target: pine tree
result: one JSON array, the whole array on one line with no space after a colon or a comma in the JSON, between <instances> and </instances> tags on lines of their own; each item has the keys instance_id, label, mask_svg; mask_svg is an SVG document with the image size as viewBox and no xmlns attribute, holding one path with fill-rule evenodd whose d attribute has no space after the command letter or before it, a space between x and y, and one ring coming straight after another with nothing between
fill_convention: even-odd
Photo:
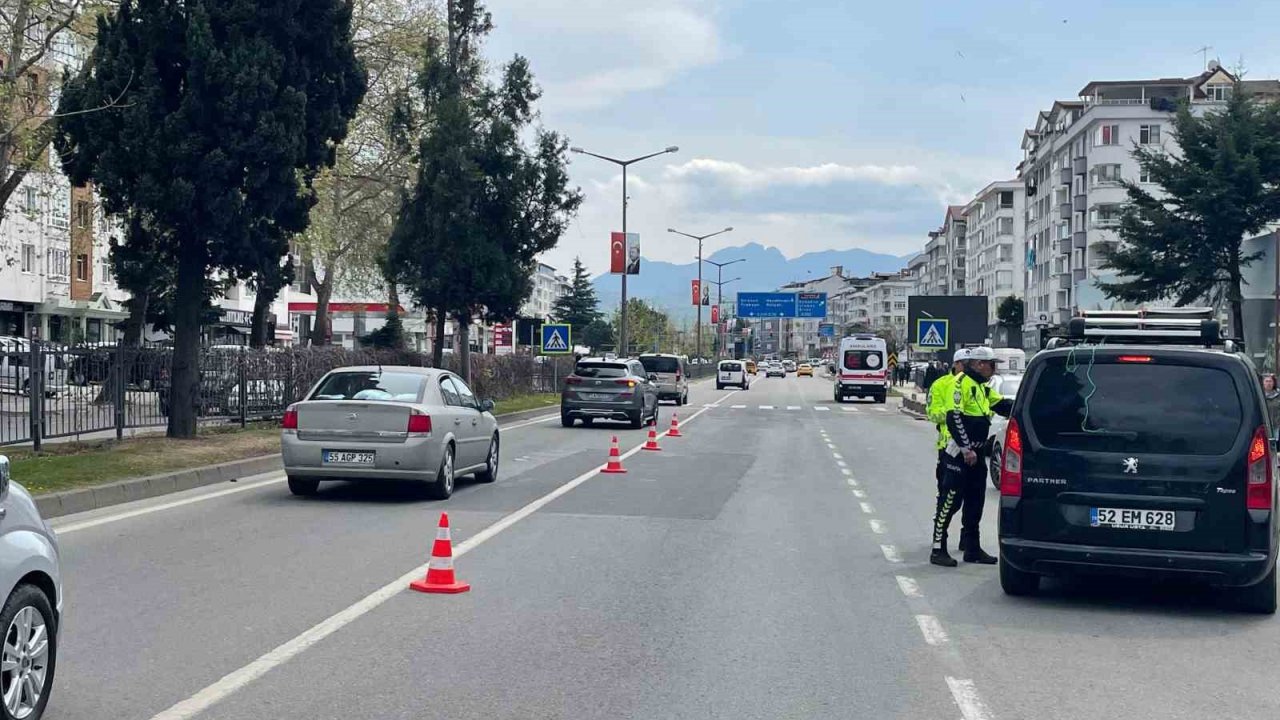
<instances>
[{"instance_id":1,"label":"pine tree","mask_svg":"<svg viewBox=\"0 0 1280 720\"><path fill-rule=\"evenodd\" d=\"M598 299L587 271L579 258L575 258L569 292L557 299L553 305L552 316L556 321L571 324L576 328L585 328L603 316L598 308Z\"/></svg>"},{"instance_id":2,"label":"pine tree","mask_svg":"<svg viewBox=\"0 0 1280 720\"><path fill-rule=\"evenodd\" d=\"M57 145L65 170L74 183L94 182L108 214L146 217L148 229L130 251L176 269L173 291L174 345L169 436L188 437L195 435L201 313L210 276L249 277L286 254L289 238L305 229L314 196L309 184L321 168L333 162L334 145L341 140L365 90L366 78L351 46L351 0L123 0L115 13L100 20L92 74L69 81L61 99Z\"/></svg>"},{"instance_id":3,"label":"pine tree","mask_svg":"<svg viewBox=\"0 0 1280 720\"><path fill-rule=\"evenodd\" d=\"M1188 104L1181 104L1172 122L1181 153L1175 155L1158 146L1136 146L1133 155L1145 173L1162 189L1158 197L1133 181L1124 181L1130 203L1122 213L1119 229L1120 246L1103 251L1104 268L1118 272L1117 280L1098 284L1109 297L1132 302L1172 299L1180 306L1203 301L1222 288L1231 307L1234 336L1243 337L1241 271L1260 256L1242 254L1241 242L1280 218L1280 104L1255 101L1237 84L1225 109L1196 116Z\"/></svg>"}]
</instances>

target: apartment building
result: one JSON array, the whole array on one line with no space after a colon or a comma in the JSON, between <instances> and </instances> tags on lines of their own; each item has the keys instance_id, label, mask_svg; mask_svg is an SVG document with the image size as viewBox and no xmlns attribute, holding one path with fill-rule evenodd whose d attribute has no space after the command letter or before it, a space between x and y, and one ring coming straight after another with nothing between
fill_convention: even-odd
<instances>
[{"instance_id":1,"label":"apartment building","mask_svg":"<svg viewBox=\"0 0 1280 720\"><path fill-rule=\"evenodd\" d=\"M964 214L965 206L954 205L947 208L942 226L928 234L929 238L921 255L913 258L908 268L913 284L912 295L965 295L967 254L967 226Z\"/></svg>"},{"instance_id":2,"label":"apartment building","mask_svg":"<svg viewBox=\"0 0 1280 720\"><path fill-rule=\"evenodd\" d=\"M977 193L964 210L966 229L966 288L969 295L988 296L988 313L987 322L990 337L1000 344L997 311L1000 302L1009 296L1022 297L1024 276L1022 271L1024 239L1023 225L1025 185L1017 180L993 182Z\"/></svg>"},{"instance_id":3,"label":"apartment building","mask_svg":"<svg viewBox=\"0 0 1280 720\"><path fill-rule=\"evenodd\" d=\"M555 267L539 262L533 277L533 289L529 298L521 308L521 315L546 321L552 319L552 313L555 302L561 297L569 293L570 285L568 278L559 274Z\"/></svg>"},{"instance_id":4,"label":"apartment building","mask_svg":"<svg viewBox=\"0 0 1280 720\"><path fill-rule=\"evenodd\" d=\"M1079 100L1060 102L1039 113L1033 126L1024 133L1022 145L1024 156L1017 170L1025 188L1025 227L1024 280L1026 291L1025 341L1030 348L1038 345L1040 326L1064 323L1078 310L1121 308L1121 303L1107 299L1097 285L1115 276L1102 268L1104 249L1119 241L1116 231L1122 206L1128 200L1121 179L1148 183L1130 152L1135 144L1162 148L1165 152L1178 153L1177 143L1170 135L1173 114L1181 102L1189 102L1193 112L1201 113L1224 104L1238 79L1214 62L1203 73L1187 78L1090 82L1079 91ZM1280 91L1280 84L1273 80L1244 81L1251 92L1273 97Z\"/></svg>"}]
</instances>

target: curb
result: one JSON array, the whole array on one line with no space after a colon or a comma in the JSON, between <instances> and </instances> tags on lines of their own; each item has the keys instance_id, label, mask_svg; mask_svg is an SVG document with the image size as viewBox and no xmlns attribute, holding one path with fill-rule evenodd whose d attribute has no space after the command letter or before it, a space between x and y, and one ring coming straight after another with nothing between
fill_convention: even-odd
<instances>
[{"instance_id":1,"label":"curb","mask_svg":"<svg viewBox=\"0 0 1280 720\"><path fill-rule=\"evenodd\" d=\"M274 454L146 477L122 480L93 487L47 494L33 497L37 507L45 519L82 512L239 479L283 469L282 460L280 454Z\"/></svg>"}]
</instances>

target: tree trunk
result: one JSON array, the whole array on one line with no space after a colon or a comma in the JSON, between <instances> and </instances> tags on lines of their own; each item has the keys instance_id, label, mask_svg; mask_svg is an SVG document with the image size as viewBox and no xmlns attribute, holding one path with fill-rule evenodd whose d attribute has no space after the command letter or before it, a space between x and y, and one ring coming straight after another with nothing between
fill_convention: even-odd
<instances>
[{"instance_id":1,"label":"tree trunk","mask_svg":"<svg viewBox=\"0 0 1280 720\"><path fill-rule=\"evenodd\" d=\"M458 324L457 338L459 345L458 349L459 367L457 373L467 384L471 384L470 368L470 350L469 335L471 319L467 314L462 314L456 317Z\"/></svg>"},{"instance_id":2,"label":"tree trunk","mask_svg":"<svg viewBox=\"0 0 1280 720\"><path fill-rule=\"evenodd\" d=\"M176 438L192 438L197 434L197 403L199 398L201 310L204 302L205 274L206 269L202 252L184 247L179 260L173 315L174 335L170 388L168 436Z\"/></svg>"},{"instance_id":3,"label":"tree trunk","mask_svg":"<svg viewBox=\"0 0 1280 720\"><path fill-rule=\"evenodd\" d=\"M316 313L312 330L311 344L315 346L328 345L331 341L331 319L329 315L329 305L332 292L331 273L324 283L313 283L313 288L317 299Z\"/></svg>"},{"instance_id":4,"label":"tree trunk","mask_svg":"<svg viewBox=\"0 0 1280 720\"><path fill-rule=\"evenodd\" d=\"M446 315L443 310L437 309L434 314L435 326L434 340L432 346L432 366L440 369L443 365L443 355L445 335Z\"/></svg>"},{"instance_id":5,"label":"tree trunk","mask_svg":"<svg viewBox=\"0 0 1280 720\"><path fill-rule=\"evenodd\" d=\"M1237 252L1237 261L1230 269L1230 276L1228 290L1228 299L1230 304L1232 319L1232 337L1237 340L1243 342L1245 336L1244 333L1242 293L1242 281Z\"/></svg>"},{"instance_id":6,"label":"tree trunk","mask_svg":"<svg viewBox=\"0 0 1280 720\"><path fill-rule=\"evenodd\" d=\"M268 328L267 317L271 306L278 294L278 290L271 290L260 287L256 293L250 335L250 348L264 348L268 342L267 334Z\"/></svg>"}]
</instances>

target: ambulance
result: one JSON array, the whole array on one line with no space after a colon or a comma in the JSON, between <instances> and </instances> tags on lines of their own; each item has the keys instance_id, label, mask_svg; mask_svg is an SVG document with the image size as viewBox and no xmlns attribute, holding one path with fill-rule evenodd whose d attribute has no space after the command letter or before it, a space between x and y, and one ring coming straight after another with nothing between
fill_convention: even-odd
<instances>
[{"instance_id":1,"label":"ambulance","mask_svg":"<svg viewBox=\"0 0 1280 720\"><path fill-rule=\"evenodd\" d=\"M877 403L885 403L890 382L887 370L887 347L884 339L871 335L854 335L841 340L834 387L834 402L841 403L850 397L871 398Z\"/></svg>"}]
</instances>

